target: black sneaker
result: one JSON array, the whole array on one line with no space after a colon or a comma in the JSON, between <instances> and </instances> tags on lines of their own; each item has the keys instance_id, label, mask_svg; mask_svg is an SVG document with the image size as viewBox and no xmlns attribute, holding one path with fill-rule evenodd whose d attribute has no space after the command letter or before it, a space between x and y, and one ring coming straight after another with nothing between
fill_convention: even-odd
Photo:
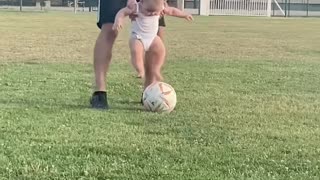
<instances>
[{"instance_id":1,"label":"black sneaker","mask_svg":"<svg viewBox=\"0 0 320 180\"><path fill-rule=\"evenodd\" d=\"M96 91L98 92L94 92L90 101L91 107L95 109L109 109L107 98L107 93L102 91Z\"/></svg>"}]
</instances>

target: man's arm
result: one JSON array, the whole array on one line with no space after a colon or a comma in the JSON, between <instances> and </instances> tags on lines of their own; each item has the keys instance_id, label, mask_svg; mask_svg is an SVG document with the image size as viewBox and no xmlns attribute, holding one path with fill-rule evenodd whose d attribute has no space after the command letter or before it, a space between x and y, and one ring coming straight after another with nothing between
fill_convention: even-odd
<instances>
[{"instance_id":1,"label":"man's arm","mask_svg":"<svg viewBox=\"0 0 320 180\"><path fill-rule=\"evenodd\" d=\"M189 14L182 11L178 9L173 7L167 6L166 8L165 6L164 13L167 15L176 17L183 18L187 19L188 21L192 21L193 19L192 15Z\"/></svg>"},{"instance_id":2,"label":"man's arm","mask_svg":"<svg viewBox=\"0 0 320 180\"><path fill-rule=\"evenodd\" d=\"M117 14L115 18L115 21L113 26L113 30L116 31L120 31L122 29L124 20L125 18L126 17L133 13L133 12L130 8L126 7L122 9L117 13Z\"/></svg>"}]
</instances>

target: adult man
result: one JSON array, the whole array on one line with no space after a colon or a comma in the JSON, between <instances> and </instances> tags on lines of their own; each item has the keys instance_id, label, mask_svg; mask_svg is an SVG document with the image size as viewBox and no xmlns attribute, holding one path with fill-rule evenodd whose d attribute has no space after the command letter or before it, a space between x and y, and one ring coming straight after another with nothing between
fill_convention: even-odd
<instances>
[{"instance_id":1,"label":"adult man","mask_svg":"<svg viewBox=\"0 0 320 180\"><path fill-rule=\"evenodd\" d=\"M90 103L91 103L92 108L103 109L109 109L107 98L106 87L106 76L112 56L113 45L115 41L117 36L117 32L112 30L112 28L117 12L128 4L136 3L136 0L99 0L99 6L98 21L97 25L101 30L96 42L94 50L94 61L95 83L95 91L92 96Z\"/></svg>"}]
</instances>

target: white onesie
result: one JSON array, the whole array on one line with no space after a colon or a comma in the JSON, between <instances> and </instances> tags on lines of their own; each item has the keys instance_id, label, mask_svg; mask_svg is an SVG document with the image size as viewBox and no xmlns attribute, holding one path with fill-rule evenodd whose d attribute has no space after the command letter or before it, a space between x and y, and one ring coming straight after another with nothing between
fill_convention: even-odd
<instances>
[{"instance_id":1,"label":"white onesie","mask_svg":"<svg viewBox=\"0 0 320 180\"><path fill-rule=\"evenodd\" d=\"M131 36L141 41L144 47L144 51L148 51L155 38L157 35L159 27L159 20L160 16L158 15L151 16L147 16L143 14L139 11L140 7L139 9L140 2L136 4L137 10L137 16L133 22L132 20Z\"/></svg>"}]
</instances>

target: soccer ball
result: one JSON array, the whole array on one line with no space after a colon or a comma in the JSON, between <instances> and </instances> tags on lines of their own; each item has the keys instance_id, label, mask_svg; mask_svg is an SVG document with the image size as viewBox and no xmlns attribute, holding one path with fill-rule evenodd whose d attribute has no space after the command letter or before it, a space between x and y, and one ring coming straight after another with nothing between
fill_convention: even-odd
<instances>
[{"instance_id":1,"label":"soccer ball","mask_svg":"<svg viewBox=\"0 0 320 180\"><path fill-rule=\"evenodd\" d=\"M143 103L146 110L154 112L162 112L169 113L174 110L177 101L175 89L170 85L166 83L162 82L157 82L148 86L145 90L143 94Z\"/></svg>"}]
</instances>

